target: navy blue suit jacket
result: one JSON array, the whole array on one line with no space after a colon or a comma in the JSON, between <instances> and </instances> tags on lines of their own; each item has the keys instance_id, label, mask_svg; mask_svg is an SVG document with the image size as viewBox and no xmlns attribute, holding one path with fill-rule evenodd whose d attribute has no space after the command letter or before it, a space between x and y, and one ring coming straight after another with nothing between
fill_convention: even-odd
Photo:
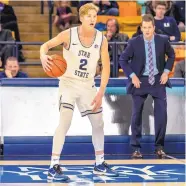
<instances>
[{"instance_id":1,"label":"navy blue suit jacket","mask_svg":"<svg viewBox=\"0 0 186 186\"><path fill-rule=\"evenodd\" d=\"M128 44L126 48L121 55L119 59L119 62L121 67L125 73L129 78L129 82L127 88L127 93L131 93L132 84L131 79L129 76L134 72L138 77L139 78L144 74L146 60L145 47L143 35L140 35L136 37L129 40ZM155 34L154 37L155 44L156 58L157 68L160 74L164 73L164 69L172 70L175 58L175 53L168 40L169 39L167 36ZM166 84L170 87L170 81ZM167 55L167 59L166 61L165 55Z\"/></svg>"}]
</instances>

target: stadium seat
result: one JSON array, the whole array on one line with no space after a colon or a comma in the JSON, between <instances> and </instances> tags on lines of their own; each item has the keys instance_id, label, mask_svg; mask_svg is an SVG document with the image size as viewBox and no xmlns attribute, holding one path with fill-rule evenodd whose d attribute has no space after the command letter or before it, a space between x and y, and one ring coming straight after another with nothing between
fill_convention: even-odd
<instances>
[{"instance_id":1,"label":"stadium seat","mask_svg":"<svg viewBox=\"0 0 186 186\"><path fill-rule=\"evenodd\" d=\"M110 18L114 18L118 20L120 27L120 31L122 32L126 32L131 31L136 32L137 28L140 24L142 19L141 16L130 16L122 17L118 16L120 17L110 16L98 16L97 21L97 23L101 23L99 22L106 24L107 20Z\"/></svg>"},{"instance_id":2,"label":"stadium seat","mask_svg":"<svg viewBox=\"0 0 186 186\"><path fill-rule=\"evenodd\" d=\"M186 32L181 32L181 41L185 41L186 33Z\"/></svg>"},{"instance_id":3,"label":"stadium seat","mask_svg":"<svg viewBox=\"0 0 186 186\"><path fill-rule=\"evenodd\" d=\"M137 28L141 23L142 19L141 16L127 16L125 17L119 17L118 19L120 26L120 31L135 31L136 33Z\"/></svg>"},{"instance_id":4,"label":"stadium seat","mask_svg":"<svg viewBox=\"0 0 186 186\"><path fill-rule=\"evenodd\" d=\"M178 46L174 47L174 48L176 59L176 60L180 60L185 59L186 55L185 57L185 47L183 46Z\"/></svg>"},{"instance_id":5,"label":"stadium seat","mask_svg":"<svg viewBox=\"0 0 186 186\"><path fill-rule=\"evenodd\" d=\"M119 8L119 16L123 16L121 17L128 16L137 16L137 3L135 2L125 1L127 2L123 1L119 1L121 2L118 2Z\"/></svg>"},{"instance_id":6,"label":"stadium seat","mask_svg":"<svg viewBox=\"0 0 186 186\"><path fill-rule=\"evenodd\" d=\"M106 16L102 15L104 16L97 16L97 23L101 22L102 23L106 24L107 20L111 18L115 18L118 19L118 17L114 16Z\"/></svg>"},{"instance_id":7,"label":"stadium seat","mask_svg":"<svg viewBox=\"0 0 186 186\"><path fill-rule=\"evenodd\" d=\"M1 2L8 5L9 4L9 0L1 0Z\"/></svg>"}]
</instances>

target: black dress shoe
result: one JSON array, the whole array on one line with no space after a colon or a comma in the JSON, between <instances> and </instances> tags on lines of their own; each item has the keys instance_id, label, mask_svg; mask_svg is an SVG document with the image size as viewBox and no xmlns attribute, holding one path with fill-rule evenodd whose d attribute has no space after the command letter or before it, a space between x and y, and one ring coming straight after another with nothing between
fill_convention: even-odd
<instances>
[{"instance_id":1,"label":"black dress shoe","mask_svg":"<svg viewBox=\"0 0 186 186\"><path fill-rule=\"evenodd\" d=\"M165 153L162 149L159 149L155 151L156 154L159 159L165 159L166 158L166 154Z\"/></svg>"},{"instance_id":2,"label":"black dress shoe","mask_svg":"<svg viewBox=\"0 0 186 186\"><path fill-rule=\"evenodd\" d=\"M133 159L143 159L143 157L140 151L139 150L135 150L137 151L134 151L131 157Z\"/></svg>"}]
</instances>

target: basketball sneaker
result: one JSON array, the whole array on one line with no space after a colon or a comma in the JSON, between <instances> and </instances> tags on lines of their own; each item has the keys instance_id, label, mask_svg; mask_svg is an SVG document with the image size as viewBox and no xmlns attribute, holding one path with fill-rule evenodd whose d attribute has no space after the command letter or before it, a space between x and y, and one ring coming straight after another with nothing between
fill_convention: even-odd
<instances>
[{"instance_id":1,"label":"basketball sneaker","mask_svg":"<svg viewBox=\"0 0 186 186\"><path fill-rule=\"evenodd\" d=\"M49 169L47 179L50 180L62 181L66 181L69 180L69 177L64 175L60 166L60 165L57 164L55 165L51 168Z\"/></svg>"},{"instance_id":2,"label":"basketball sneaker","mask_svg":"<svg viewBox=\"0 0 186 186\"><path fill-rule=\"evenodd\" d=\"M116 171L112 170L108 164L104 161L102 164L98 165L95 164L94 168L93 173L98 175L102 175L110 177L118 177L119 175Z\"/></svg>"}]
</instances>

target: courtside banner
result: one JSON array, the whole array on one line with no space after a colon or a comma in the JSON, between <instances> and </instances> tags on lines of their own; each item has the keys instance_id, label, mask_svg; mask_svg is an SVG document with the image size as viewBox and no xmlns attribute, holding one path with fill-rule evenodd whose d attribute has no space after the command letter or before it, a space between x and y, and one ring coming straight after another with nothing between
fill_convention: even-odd
<instances>
[{"instance_id":1,"label":"courtside banner","mask_svg":"<svg viewBox=\"0 0 186 186\"><path fill-rule=\"evenodd\" d=\"M0 92L1 104L0 112L1 111L0 133L4 136L53 136L56 128L59 122L58 88L58 79L17 79L13 80L3 79L1 82ZM103 99L103 112L105 127L104 126L105 135L127 135L131 134L130 129L130 122L132 111L132 100L130 95L126 95L126 79L110 79L106 93ZM167 130L167 134L185 134L185 94L184 79L172 79L171 81L173 88L171 89L167 88L168 119ZM71 126L67 135L72 136L76 136L91 135L92 133L91 125L87 117L81 117L81 116L77 107L75 107ZM145 135L154 134L154 119L153 112L154 104L152 98L149 96L145 102L143 116L143 134ZM99 90L100 79L96 79L96 85Z\"/></svg>"}]
</instances>

